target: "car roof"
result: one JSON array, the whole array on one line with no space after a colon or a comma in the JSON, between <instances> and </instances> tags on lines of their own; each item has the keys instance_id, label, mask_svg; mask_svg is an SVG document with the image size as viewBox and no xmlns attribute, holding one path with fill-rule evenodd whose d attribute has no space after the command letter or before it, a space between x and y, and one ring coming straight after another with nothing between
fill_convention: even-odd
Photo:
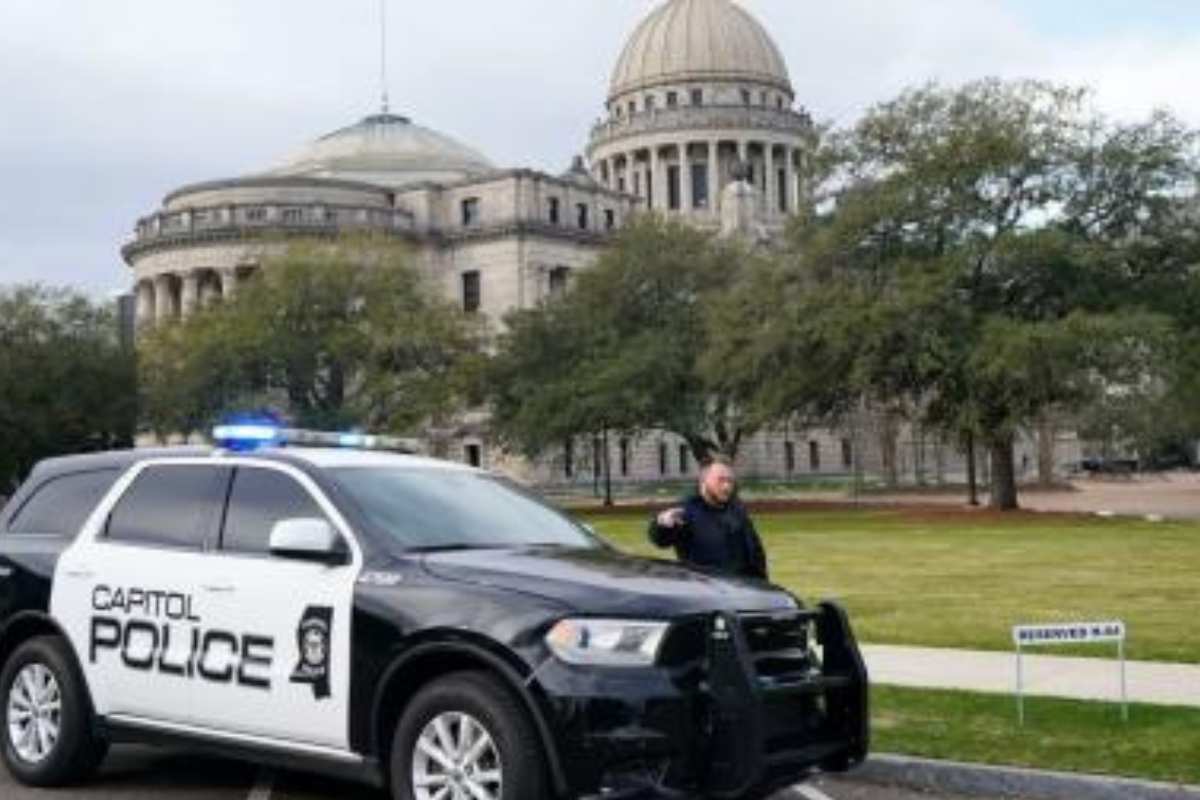
<instances>
[{"instance_id":1,"label":"car roof","mask_svg":"<svg viewBox=\"0 0 1200 800\"><path fill-rule=\"evenodd\" d=\"M295 447L267 448L245 452L228 451L209 447L181 447L174 447L121 450L49 458L39 462L31 476L41 480L66 473L111 469L123 470L143 461L158 460L209 458L215 460L237 457L263 458L271 460L299 460L318 468L353 468L440 469L453 471L472 472L477 470L464 464L420 456L347 448L305 448Z\"/></svg>"},{"instance_id":2,"label":"car roof","mask_svg":"<svg viewBox=\"0 0 1200 800\"><path fill-rule=\"evenodd\" d=\"M175 457L203 457L211 454L214 450L209 447L165 447L106 451L102 452L63 456L47 458L37 464L31 476L40 478L67 473L111 469L123 470L141 461L160 458Z\"/></svg>"},{"instance_id":3,"label":"car roof","mask_svg":"<svg viewBox=\"0 0 1200 800\"><path fill-rule=\"evenodd\" d=\"M317 469L372 468L382 469L437 470L462 474L479 473L483 471L464 464L419 456L367 450L281 447L244 452L234 452L208 447L179 446L108 451L48 458L38 463L13 496L0 503L0 530L7 529L13 515L39 487L63 475L106 470L122 472L144 461L203 460L218 464L230 458L241 457L278 461Z\"/></svg>"},{"instance_id":4,"label":"car roof","mask_svg":"<svg viewBox=\"0 0 1200 800\"><path fill-rule=\"evenodd\" d=\"M79 473L103 471L123 472L135 464L145 460L166 457L203 457L213 453L212 448L202 447L173 447L117 450L46 458L37 463L29 475L13 495L4 503L0 503L0 530L6 529L17 509L21 508L32 494L45 484L62 476Z\"/></svg>"},{"instance_id":5,"label":"car roof","mask_svg":"<svg viewBox=\"0 0 1200 800\"><path fill-rule=\"evenodd\" d=\"M405 469L438 469L462 472L473 472L478 471L464 464L415 455L389 453L380 451L333 448L293 448L289 447L256 452L252 455L274 455L299 459L319 468L382 468Z\"/></svg>"}]
</instances>

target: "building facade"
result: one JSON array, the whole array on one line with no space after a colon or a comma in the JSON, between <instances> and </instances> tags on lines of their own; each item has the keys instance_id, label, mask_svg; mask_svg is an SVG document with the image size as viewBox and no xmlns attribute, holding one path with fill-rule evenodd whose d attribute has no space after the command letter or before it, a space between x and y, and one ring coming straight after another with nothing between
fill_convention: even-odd
<instances>
[{"instance_id":1,"label":"building facade","mask_svg":"<svg viewBox=\"0 0 1200 800\"><path fill-rule=\"evenodd\" d=\"M159 209L139 220L122 254L133 271L139 327L187 315L219 296L228 296L290 238L327 236L360 230L388 234L411 244L419 266L470 310L498 320L510 309L530 307L567 282L571 272L588 265L610 235L626 222L637 200L596 184L579 164L558 177L525 169L496 169L482 156L399 115L379 114L319 139L277 167L258 174L185 186L168 195Z\"/></svg>"},{"instance_id":2,"label":"building facade","mask_svg":"<svg viewBox=\"0 0 1200 800\"><path fill-rule=\"evenodd\" d=\"M273 167L251 175L190 185L168 194L159 208L140 219L121 253L132 272L139 328L191 314L216 298L229 295L291 237L325 237L354 230L378 231L410 243L420 267L468 312L484 314L497 326L509 310L530 308L568 286L573 272L587 268L634 212L644 210L679 219L706 230L740 233L768 241L780 233L805 196L805 166L813 145L813 120L797 103L783 55L762 25L733 0L662 0L631 34L616 63L602 115L591 131L585 154L561 175L496 167L479 151L386 110L312 142ZM849 430L772 430L749 439L738 456L742 472L765 478L895 471L917 478L957 477L966 469L958 450L902 428L894 448L882 446L867 420ZM489 444L485 414L472 414L453 432L450 456L515 472L540 483L590 483L604 466L600 441L564 442L562 452L532 464L506 456ZM697 468L680 437L656 432L634 441L608 441L609 465L617 482L690 478ZM1028 463L1032 442L1021 442L1017 465Z\"/></svg>"}]
</instances>

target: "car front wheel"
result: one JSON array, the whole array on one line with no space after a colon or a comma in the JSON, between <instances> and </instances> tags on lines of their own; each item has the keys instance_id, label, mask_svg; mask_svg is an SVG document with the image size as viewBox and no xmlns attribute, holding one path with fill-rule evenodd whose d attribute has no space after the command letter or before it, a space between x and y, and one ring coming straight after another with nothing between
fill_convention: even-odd
<instances>
[{"instance_id":1,"label":"car front wheel","mask_svg":"<svg viewBox=\"0 0 1200 800\"><path fill-rule=\"evenodd\" d=\"M401 715L394 737L391 760L391 785L396 800L543 800L546 796L545 768L540 743L527 714L510 690L495 678L483 673L461 672L436 681L421 690Z\"/></svg>"},{"instance_id":2,"label":"car front wheel","mask_svg":"<svg viewBox=\"0 0 1200 800\"><path fill-rule=\"evenodd\" d=\"M43 636L29 640L18 647L0 672L0 733L3 737L3 758L16 780L31 786L60 786L86 778L98 765L106 752L106 744L95 736L90 698L64 641L57 636Z\"/></svg>"}]
</instances>

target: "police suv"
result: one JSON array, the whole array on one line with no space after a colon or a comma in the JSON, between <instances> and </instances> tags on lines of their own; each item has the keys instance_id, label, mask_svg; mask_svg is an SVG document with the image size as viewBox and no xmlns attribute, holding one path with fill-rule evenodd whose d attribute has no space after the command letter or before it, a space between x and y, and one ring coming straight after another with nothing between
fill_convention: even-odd
<instances>
[{"instance_id":1,"label":"police suv","mask_svg":"<svg viewBox=\"0 0 1200 800\"><path fill-rule=\"evenodd\" d=\"M760 798L819 769L844 771L864 759L868 743L866 672L844 613L834 603L806 609L788 593L767 583L714 576L668 562L623 556L579 524L493 474L416 456L317 448L272 447L255 451L181 449L122 452L54 459L41 463L0 514L0 734L6 766L24 784L53 787L85 779L100 763L110 742L179 743L262 762L347 777L388 789L397 800L535 800L589 796Z\"/></svg>"}]
</instances>

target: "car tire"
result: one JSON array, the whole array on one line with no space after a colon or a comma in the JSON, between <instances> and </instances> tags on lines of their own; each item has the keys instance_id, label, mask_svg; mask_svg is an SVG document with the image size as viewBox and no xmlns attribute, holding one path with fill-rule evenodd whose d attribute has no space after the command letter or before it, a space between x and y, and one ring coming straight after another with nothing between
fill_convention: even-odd
<instances>
[{"instance_id":1,"label":"car tire","mask_svg":"<svg viewBox=\"0 0 1200 800\"><path fill-rule=\"evenodd\" d=\"M49 787L68 785L84 779L94 772L107 753L107 743L97 736L92 705L86 686L66 642L59 636L39 636L19 645L0 671L0 736L4 761L15 779L28 786Z\"/></svg>"},{"instance_id":2,"label":"car tire","mask_svg":"<svg viewBox=\"0 0 1200 800\"><path fill-rule=\"evenodd\" d=\"M436 680L420 690L400 716L392 742L389 777L394 800L427 800L438 793L433 790L449 782L472 781L494 800L544 800L548 795L544 753L532 721L514 693L497 678L482 672L461 672ZM471 757L474 750L481 751L473 762L443 763L429 753L430 744L441 759L453 755Z\"/></svg>"}]
</instances>

